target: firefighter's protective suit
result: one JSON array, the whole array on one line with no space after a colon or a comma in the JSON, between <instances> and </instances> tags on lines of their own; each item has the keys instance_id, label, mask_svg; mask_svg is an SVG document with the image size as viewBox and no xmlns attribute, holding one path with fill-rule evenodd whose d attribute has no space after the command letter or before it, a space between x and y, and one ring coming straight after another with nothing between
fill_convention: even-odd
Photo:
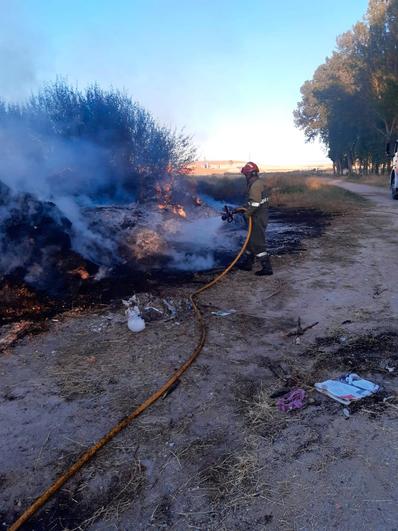
<instances>
[{"instance_id":1,"label":"firefighter's protective suit","mask_svg":"<svg viewBox=\"0 0 398 531\"><path fill-rule=\"evenodd\" d=\"M272 275L272 268L267 250L266 236L265 233L268 221L268 198L264 181L258 177L253 177L248 182L248 195L247 210L245 214L246 218L251 216L253 224L253 228L251 237L249 241L246 253L246 259L243 263L242 269L247 270L252 269L255 258L259 259L263 268L255 274L264 275Z\"/></svg>"}]
</instances>

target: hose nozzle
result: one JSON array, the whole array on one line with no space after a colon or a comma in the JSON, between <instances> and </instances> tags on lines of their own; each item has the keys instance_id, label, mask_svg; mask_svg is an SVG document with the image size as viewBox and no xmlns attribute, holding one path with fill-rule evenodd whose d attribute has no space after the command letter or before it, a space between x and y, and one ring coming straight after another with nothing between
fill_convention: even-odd
<instances>
[{"instance_id":1,"label":"hose nozzle","mask_svg":"<svg viewBox=\"0 0 398 531\"><path fill-rule=\"evenodd\" d=\"M225 204L222 215L221 217L223 221L227 221L229 223L233 222L234 219L233 214L233 210L231 209L226 205Z\"/></svg>"}]
</instances>

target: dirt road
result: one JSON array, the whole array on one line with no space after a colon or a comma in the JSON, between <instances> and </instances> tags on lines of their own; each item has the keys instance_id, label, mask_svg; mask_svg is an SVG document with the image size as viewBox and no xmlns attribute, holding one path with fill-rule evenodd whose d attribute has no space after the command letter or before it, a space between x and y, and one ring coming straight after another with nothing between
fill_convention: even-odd
<instances>
[{"instance_id":1,"label":"dirt road","mask_svg":"<svg viewBox=\"0 0 398 531\"><path fill-rule=\"evenodd\" d=\"M209 324L209 340L199 360L170 396L159 403L115 440L52 501L25 529L48 530L72 529L121 530L156 529L295 530L364 529L391 530L398 529L398 430L397 426L398 408L398 295L397 280L398 202L391 201L386 190L342 182L343 187L367 196L370 206L360 211L334 220L321 238L307 240L307 250L299 255L273 258L275 274L271 279L236 271L202 299ZM177 319L165 323L151 322L142 334L133 336L127 329L120 305L82 314L71 312L50 323L49 332L22 341L0 360L0 482L0 514L4 528L85 448L146 397L185 359L195 343L191 316L182 303ZM349 419L343 413L343 406L313 391L312 383L353 370L384 386L380 398L351 409ZM294 386L305 388L308 402L304 409L289 413L278 412L270 393ZM195 284L178 288L166 287L158 296L183 301ZM295 329L299 316L303 327L320 322L301 337L287 335ZM211 311L225 308L237 310L227 317L216 317ZM383 403L382 397L394 397Z\"/></svg>"}]
</instances>

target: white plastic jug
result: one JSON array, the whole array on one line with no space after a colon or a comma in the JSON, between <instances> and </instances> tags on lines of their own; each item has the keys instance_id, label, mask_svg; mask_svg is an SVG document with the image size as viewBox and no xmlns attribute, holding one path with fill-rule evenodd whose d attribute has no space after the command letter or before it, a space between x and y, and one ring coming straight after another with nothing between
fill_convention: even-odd
<instances>
[{"instance_id":1,"label":"white plastic jug","mask_svg":"<svg viewBox=\"0 0 398 531\"><path fill-rule=\"evenodd\" d=\"M145 322L143 318L141 317L140 312L138 306L134 306L133 308L128 308L126 312L127 313L128 323L128 327L131 331L136 333L137 332L143 331L145 328Z\"/></svg>"}]
</instances>

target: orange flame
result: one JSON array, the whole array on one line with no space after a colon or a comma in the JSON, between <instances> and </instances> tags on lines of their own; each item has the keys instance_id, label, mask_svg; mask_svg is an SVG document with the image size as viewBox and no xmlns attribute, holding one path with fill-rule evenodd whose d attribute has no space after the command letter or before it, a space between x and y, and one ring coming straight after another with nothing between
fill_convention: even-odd
<instances>
[{"instance_id":1,"label":"orange flame","mask_svg":"<svg viewBox=\"0 0 398 531\"><path fill-rule=\"evenodd\" d=\"M172 209L173 213L183 218L187 218L187 214L184 208L180 205L173 205Z\"/></svg>"},{"instance_id":2,"label":"orange flame","mask_svg":"<svg viewBox=\"0 0 398 531\"><path fill-rule=\"evenodd\" d=\"M182 205L172 203L172 195L174 180L172 179L169 181L164 183L156 182L155 188L158 198L159 203L157 207L161 210L168 210L174 214L179 216L183 218L187 218L187 213Z\"/></svg>"},{"instance_id":3,"label":"orange flame","mask_svg":"<svg viewBox=\"0 0 398 531\"><path fill-rule=\"evenodd\" d=\"M85 270L83 266L80 266L69 272L72 274L78 276L83 280L87 280L90 278L90 274Z\"/></svg>"}]
</instances>

